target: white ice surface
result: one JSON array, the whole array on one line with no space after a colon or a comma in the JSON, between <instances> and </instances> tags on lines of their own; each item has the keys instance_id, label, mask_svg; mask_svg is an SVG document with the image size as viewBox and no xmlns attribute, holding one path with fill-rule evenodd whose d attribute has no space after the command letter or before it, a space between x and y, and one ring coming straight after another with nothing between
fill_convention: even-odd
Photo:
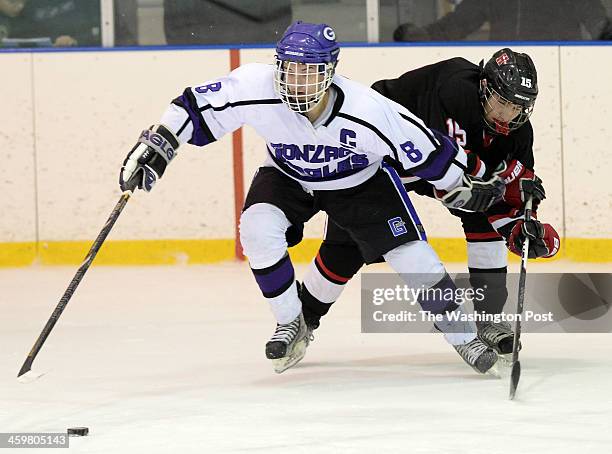
<instances>
[{"instance_id":1,"label":"white ice surface","mask_svg":"<svg viewBox=\"0 0 612 454\"><path fill-rule=\"evenodd\" d=\"M171 453L272 452L286 453L351 452L461 453L612 453L612 335L524 334L522 357L523 372L516 401L508 401L508 381L476 375L437 334L360 334L359 280L354 280L318 331L301 365L277 376L264 355L264 345L274 327L272 317L245 263L206 266L91 268L34 364L33 370L47 373L32 384L18 384L15 374L76 270L72 267L9 269L0 270L0 432L64 432L68 427L89 426L90 436L71 439L70 453ZM611 271L609 266L583 266L560 263L529 267L543 271ZM305 267L297 267L298 277L303 275Z\"/></svg>"}]
</instances>

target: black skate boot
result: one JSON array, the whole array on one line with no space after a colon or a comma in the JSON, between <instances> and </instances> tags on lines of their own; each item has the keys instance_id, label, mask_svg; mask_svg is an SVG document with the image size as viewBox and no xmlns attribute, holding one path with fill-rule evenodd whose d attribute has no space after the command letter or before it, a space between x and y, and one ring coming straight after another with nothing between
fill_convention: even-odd
<instances>
[{"instance_id":1,"label":"black skate boot","mask_svg":"<svg viewBox=\"0 0 612 454\"><path fill-rule=\"evenodd\" d=\"M454 349L458 352L462 359L476 371L482 374L484 374L488 372L494 375L498 375L494 368L495 365L498 359L497 353L486 345L477 336L475 339L466 344L458 345L453 345Z\"/></svg>"},{"instance_id":2,"label":"black skate boot","mask_svg":"<svg viewBox=\"0 0 612 454\"><path fill-rule=\"evenodd\" d=\"M304 318L308 332L308 337L310 341L314 340L313 331L320 327L321 318L327 314L333 303L324 303L318 300L312 295L310 293L304 284L298 282L298 292L299 298L302 304L302 309Z\"/></svg>"},{"instance_id":3,"label":"black skate boot","mask_svg":"<svg viewBox=\"0 0 612 454\"><path fill-rule=\"evenodd\" d=\"M320 326L320 318L318 315L311 313L306 310L304 312L304 318L308 331L311 333L315 330Z\"/></svg>"},{"instance_id":4,"label":"black skate boot","mask_svg":"<svg viewBox=\"0 0 612 454\"><path fill-rule=\"evenodd\" d=\"M476 323L478 330L478 338L484 343L495 350L499 355L507 355L512 353L513 349L514 334L511 327L510 323L504 322L495 323L491 322L482 321ZM521 347L519 342L519 351Z\"/></svg>"},{"instance_id":5,"label":"black skate boot","mask_svg":"<svg viewBox=\"0 0 612 454\"><path fill-rule=\"evenodd\" d=\"M298 282L298 293L302 306L303 315L307 330L307 335L309 342L314 341L314 336L313 332L320 326L320 320L321 316L315 312L311 306L310 302L313 298L307 291L304 286L304 285Z\"/></svg>"},{"instance_id":6,"label":"black skate boot","mask_svg":"<svg viewBox=\"0 0 612 454\"><path fill-rule=\"evenodd\" d=\"M281 373L298 363L304 357L309 341L307 330L303 315L301 313L298 317L288 324L277 324L275 332L271 339L266 343L266 357L272 360L274 367L275 373Z\"/></svg>"}]
</instances>

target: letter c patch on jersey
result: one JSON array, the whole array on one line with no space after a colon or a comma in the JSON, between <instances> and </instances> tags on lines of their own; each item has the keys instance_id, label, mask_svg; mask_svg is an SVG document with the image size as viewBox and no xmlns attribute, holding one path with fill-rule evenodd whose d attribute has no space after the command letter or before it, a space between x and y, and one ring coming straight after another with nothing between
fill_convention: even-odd
<instances>
[{"instance_id":1,"label":"letter c patch on jersey","mask_svg":"<svg viewBox=\"0 0 612 454\"><path fill-rule=\"evenodd\" d=\"M349 129L343 128L340 132L340 143L350 148L354 148L358 144L353 140L348 140L351 139L356 139L357 136L355 131Z\"/></svg>"}]
</instances>

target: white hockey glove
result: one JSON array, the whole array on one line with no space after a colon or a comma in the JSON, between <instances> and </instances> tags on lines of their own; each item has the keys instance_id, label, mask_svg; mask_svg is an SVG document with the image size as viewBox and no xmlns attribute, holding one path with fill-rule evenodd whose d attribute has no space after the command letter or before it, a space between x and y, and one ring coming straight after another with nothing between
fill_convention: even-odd
<instances>
[{"instance_id":1,"label":"white hockey glove","mask_svg":"<svg viewBox=\"0 0 612 454\"><path fill-rule=\"evenodd\" d=\"M462 179L462 186L457 187L447 192L436 190L434 191L435 197L443 203L447 208L470 212L484 212L492 205L501 199L504 193L504 183L499 177L495 176L487 181L483 181L470 175L464 175Z\"/></svg>"},{"instance_id":2,"label":"white hockey glove","mask_svg":"<svg viewBox=\"0 0 612 454\"><path fill-rule=\"evenodd\" d=\"M142 189L147 192L150 192L157 180L162 177L167 165L174 157L179 144L177 137L168 129L162 125L155 125L150 128L142 132L137 143L128 154L120 171L119 182L122 191L138 189Z\"/></svg>"}]
</instances>

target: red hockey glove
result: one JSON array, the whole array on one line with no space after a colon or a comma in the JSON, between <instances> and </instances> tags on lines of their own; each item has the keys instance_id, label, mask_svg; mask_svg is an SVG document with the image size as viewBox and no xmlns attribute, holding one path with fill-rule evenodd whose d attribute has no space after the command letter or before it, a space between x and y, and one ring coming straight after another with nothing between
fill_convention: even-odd
<instances>
[{"instance_id":1,"label":"red hockey glove","mask_svg":"<svg viewBox=\"0 0 612 454\"><path fill-rule=\"evenodd\" d=\"M554 228L549 224L541 224L537 219L532 219L526 222L522 220L517 221L511 231L508 241L508 246L509 250L517 255L521 256L525 238L529 237L529 247L528 258L536 258L540 257L547 258L554 256L558 251L560 247L560 240L558 235Z\"/></svg>"},{"instance_id":2,"label":"red hockey glove","mask_svg":"<svg viewBox=\"0 0 612 454\"><path fill-rule=\"evenodd\" d=\"M542 180L534 174L533 170L527 169L519 160L513 160L508 162L504 162L495 170L494 174L500 177L505 182L505 187L504 200L513 207L521 209L530 195L533 196L532 210L536 211L540 202L546 198L545 191L542 185Z\"/></svg>"}]
</instances>

